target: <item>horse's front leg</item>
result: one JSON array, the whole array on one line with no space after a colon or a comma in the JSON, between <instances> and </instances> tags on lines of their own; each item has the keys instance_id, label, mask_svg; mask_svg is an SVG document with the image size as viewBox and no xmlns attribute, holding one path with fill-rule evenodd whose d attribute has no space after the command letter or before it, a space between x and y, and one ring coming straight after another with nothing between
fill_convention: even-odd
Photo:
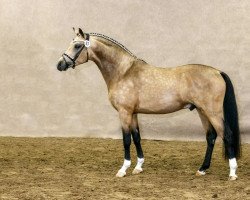
<instances>
[{"instance_id":1,"label":"horse's front leg","mask_svg":"<svg viewBox=\"0 0 250 200\"><path fill-rule=\"evenodd\" d=\"M139 127L138 122L137 114L134 114L132 120L132 125L131 129L133 141L135 145L137 153L137 164L134 169L132 173L134 174L138 174L142 172L143 171L142 166L144 162L144 158L143 151L141 145L141 140Z\"/></svg>"},{"instance_id":2,"label":"horse's front leg","mask_svg":"<svg viewBox=\"0 0 250 200\"><path fill-rule=\"evenodd\" d=\"M124 161L123 165L120 169L116 175L118 177L122 177L126 175L126 170L130 167L131 163L130 151L131 139L131 133L132 117L132 113L128 111L125 109L120 109L119 112L120 119L122 127L123 138L124 152Z\"/></svg>"}]
</instances>

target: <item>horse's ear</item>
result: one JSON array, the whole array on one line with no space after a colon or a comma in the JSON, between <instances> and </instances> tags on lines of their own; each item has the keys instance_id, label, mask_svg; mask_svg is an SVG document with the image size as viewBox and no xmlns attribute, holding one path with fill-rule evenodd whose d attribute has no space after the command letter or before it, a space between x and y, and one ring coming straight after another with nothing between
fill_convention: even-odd
<instances>
[{"instance_id":1,"label":"horse's ear","mask_svg":"<svg viewBox=\"0 0 250 200\"><path fill-rule=\"evenodd\" d=\"M81 28L79 28L79 33L84 39L85 37L85 36Z\"/></svg>"},{"instance_id":2,"label":"horse's ear","mask_svg":"<svg viewBox=\"0 0 250 200\"><path fill-rule=\"evenodd\" d=\"M73 30L77 36L85 38L85 35L81 28L74 28L73 26Z\"/></svg>"}]
</instances>

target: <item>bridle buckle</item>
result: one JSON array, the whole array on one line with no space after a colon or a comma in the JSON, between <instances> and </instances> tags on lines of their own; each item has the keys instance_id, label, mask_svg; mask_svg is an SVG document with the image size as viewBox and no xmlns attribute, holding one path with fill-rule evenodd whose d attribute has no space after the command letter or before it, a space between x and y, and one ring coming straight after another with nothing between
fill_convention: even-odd
<instances>
[{"instance_id":1,"label":"bridle buckle","mask_svg":"<svg viewBox=\"0 0 250 200\"><path fill-rule=\"evenodd\" d=\"M89 48L90 46L90 41L89 40L85 40L84 43L85 47Z\"/></svg>"}]
</instances>

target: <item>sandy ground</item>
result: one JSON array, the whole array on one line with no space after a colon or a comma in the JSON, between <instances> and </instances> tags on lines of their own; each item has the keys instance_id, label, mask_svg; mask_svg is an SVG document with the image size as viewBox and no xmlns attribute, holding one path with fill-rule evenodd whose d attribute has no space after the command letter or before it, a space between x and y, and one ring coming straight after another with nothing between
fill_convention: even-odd
<instances>
[{"instance_id":1,"label":"sandy ground","mask_svg":"<svg viewBox=\"0 0 250 200\"><path fill-rule=\"evenodd\" d=\"M212 165L206 176L198 177L194 175L196 171L202 162L205 150L205 142L195 142L155 141L143 140L143 146L145 154L145 169L142 174L136 175L131 175L136 159L134 148L132 145L133 165L128 171L128 175L124 178L116 178L115 175L123 161L122 140L102 139L70 138L19 138L1 137L0 142L0 199L12 200L13 199L68 199L148 199L239 199L244 200L250 198L250 144L243 145L243 156L239 163L238 173L239 179L236 181L228 181L228 162L223 160L221 147L220 143L216 144Z\"/></svg>"}]
</instances>

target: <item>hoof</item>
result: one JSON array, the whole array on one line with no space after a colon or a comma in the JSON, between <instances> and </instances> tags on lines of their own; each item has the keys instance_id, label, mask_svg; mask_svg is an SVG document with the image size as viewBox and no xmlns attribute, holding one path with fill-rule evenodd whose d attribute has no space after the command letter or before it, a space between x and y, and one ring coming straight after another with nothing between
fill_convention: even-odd
<instances>
[{"instance_id":1,"label":"hoof","mask_svg":"<svg viewBox=\"0 0 250 200\"><path fill-rule=\"evenodd\" d=\"M229 176L229 181L233 181L237 180L238 176L237 178L237 175L233 176Z\"/></svg>"},{"instance_id":2,"label":"hoof","mask_svg":"<svg viewBox=\"0 0 250 200\"><path fill-rule=\"evenodd\" d=\"M126 172L118 171L118 174L117 172L116 177L124 177L126 174Z\"/></svg>"},{"instance_id":3,"label":"hoof","mask_svg":"<svg viewBox=\"0 0 250 200\"><path fill-rule=\"evenodd\" d=\"M135 168L132 173L132 174L136 175L134 174L138 174L142 172L144 170Z\"/></svg>"},{"instance_id":4,"label":"hoof","mask_svg":"<svg viewBox=\"0 0 250 200\"><path fill-rule=\"evenodd\" d=\"M206 172L204 171L199 171L199 170L196 172L196 176L202 176L206 174Z\"/></svg>"}]
</instances>

